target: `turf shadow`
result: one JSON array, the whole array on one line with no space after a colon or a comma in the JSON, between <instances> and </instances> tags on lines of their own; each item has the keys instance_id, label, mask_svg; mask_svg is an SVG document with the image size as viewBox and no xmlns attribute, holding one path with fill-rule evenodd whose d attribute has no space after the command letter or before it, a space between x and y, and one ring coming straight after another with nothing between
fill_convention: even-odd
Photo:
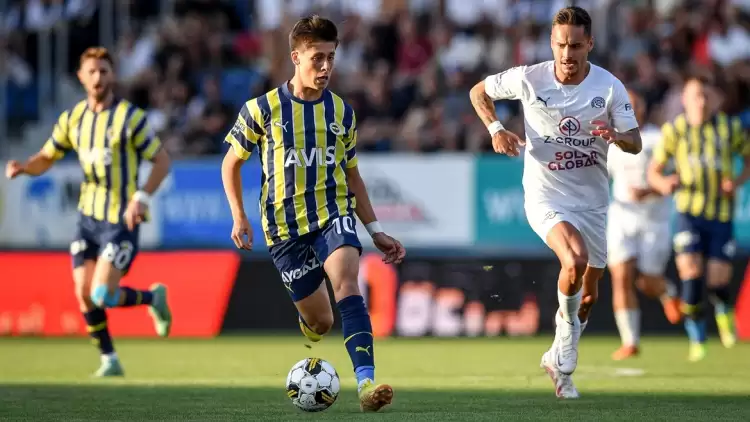
<instances>
[{"instance_id":1,"label":"turf shadow","mask_svg":"<svg viewBox=\"0 0 750 422\"><path fill-rule=\"evenodd\" d=\"M240 386L171 386L129 385L124 383L104 381L101 385L91 384L0 384L0 421L177 421L338 420L345 421L372 420L373 415L360 415L356 399L351 391L345 390L331 409L321 413L305 414L292 407L281 388L277 389ZM588 393L577 401L559 401L551 393L522 390L468 390L399 390L393 406L377 416L378 421L482 421L486 420L623 421L643 420L674 421L737 421L750 419L750 398L738 396L643 393Z\"/></svg>"}]
</instances>

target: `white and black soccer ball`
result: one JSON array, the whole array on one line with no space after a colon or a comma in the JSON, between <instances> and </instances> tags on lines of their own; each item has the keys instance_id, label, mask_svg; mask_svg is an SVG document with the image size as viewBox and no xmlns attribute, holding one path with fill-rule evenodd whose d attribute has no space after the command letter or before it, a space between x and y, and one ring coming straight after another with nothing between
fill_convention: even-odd
<instances>
[{"instance_id":1,"label":"white and black soccer ball","mask_svg":"<svg viewBox=\"0 0 750 422\"><path fill-rule=\"evenodd\" d=\"M286 383L286 391L293 404L303 411L312 412L322 411L330 407L337 399L340 389L340 379L333 366L325 360L317 358L306 358L294 364L288 375Z\"/></svg>"}]
</instances>

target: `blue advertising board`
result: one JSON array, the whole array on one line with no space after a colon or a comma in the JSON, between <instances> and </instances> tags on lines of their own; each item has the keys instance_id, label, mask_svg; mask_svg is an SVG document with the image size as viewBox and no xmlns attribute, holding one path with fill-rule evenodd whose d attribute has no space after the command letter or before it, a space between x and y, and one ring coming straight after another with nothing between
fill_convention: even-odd
<instances>
[{"instance_id":1,"label":"blue advertising board","mask_svg":"<svg viewBox=\"0 0 750 422\"><path fill-rule=\"evenodd\" d=\"M170 176L160 190L157 207L158 207L162 247L235 247L230 237L233 221L229 205L224 192L221 175L221 159L202 160L198 161L179 161L174 163ZM243 198L246 213L254 232L253 242L256 247L266 245L261 229L258 202L260 191L261 167L255 155L242 168Z\"/></svg>"}]
</instances>

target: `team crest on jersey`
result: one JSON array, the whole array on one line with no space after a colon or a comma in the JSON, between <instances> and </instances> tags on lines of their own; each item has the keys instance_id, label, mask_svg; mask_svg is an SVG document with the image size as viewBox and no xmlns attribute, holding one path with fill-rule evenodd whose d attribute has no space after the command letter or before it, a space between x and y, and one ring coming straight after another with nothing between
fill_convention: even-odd
<instances>
[{"instance_id":1,"label":"team crest on jersey","mask_svg":"<svg viewBox=\"0 0 750 422\"><path fill-rule=\"evenodd\" d=\"M111 127L107 129L106 134L106 138L108 142L111 142L114 138L114 128Z\"/></svg>"},{"instance_id":2,"label":"team crest on jersey","mask_svg":"<svg viewBox=\"0 0 750 422\"><path fill-rule=\"evenodd\" d=\"M600 109L605 107L605 100L601 97L597 96L592 99L591 103L591 107L594 108Z\"/></svg>"},{"instance_id":3,"label":"team crest on jersey","mask_svg":"<svg viewBox=\"0 0 750 422\"><path fill-rule=\"evenodd\" d=\"M329 130L334 134L338 136L343 134L343 129L340 125L335 122L331 122L329 126Z\"/></svg>"},{"instance_id":4,"label":"team crest on jersey","mask_svg":"<svg viewBox=\"0 0 750 422\"><path fill-rule=\"evenodd\" d=\"M580 122L574 117L568 116L562 119L559 124L559 129L562 134L569 137L577 135L580 132L581 126Z\"/></svg>"}]
</instances>

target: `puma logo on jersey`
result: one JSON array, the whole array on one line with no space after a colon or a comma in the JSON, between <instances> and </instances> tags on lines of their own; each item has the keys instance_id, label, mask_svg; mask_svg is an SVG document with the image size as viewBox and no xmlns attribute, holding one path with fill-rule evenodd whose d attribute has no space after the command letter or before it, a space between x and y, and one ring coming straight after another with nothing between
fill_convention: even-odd
<instances>
[{"instance_id":1,"label":"puma logo on jersey","mask_svg":"<svg viewBox=\"0 0 750 422\"><path fill-rule=\"evenodd\" d=\"M287 127L286 127L289 122L290 121L283 122L279 120L277 120L273 122L273 125L277 127L282 128L284 132L287 132Z\"/></svg>"},{"instance_id":2,"label":"puma logo on jersey","mask_svg":"<svg viewBox=\"0 0 750 422\"><path fill-rule=\"evenodd\" d=\"M355 353L357 352L361 352L365 353L369 356L371 356L371 354L369 350L372 346L363 347L361 346L356 346L355 349Z\"/></svg>"},{"instance_id":3,"label":"puma logo on jersey","mask_svg":"<svg viewBox=\"0 0 750 422\"><path fill-rule=\"evenodd\" d=\"M536 96L536 100L541 103L544 104L545 107L548 107L548 100L552 97L546 97L548 98L544 99L541 97L540 96Z\"/></svg>"}]
</instances>

